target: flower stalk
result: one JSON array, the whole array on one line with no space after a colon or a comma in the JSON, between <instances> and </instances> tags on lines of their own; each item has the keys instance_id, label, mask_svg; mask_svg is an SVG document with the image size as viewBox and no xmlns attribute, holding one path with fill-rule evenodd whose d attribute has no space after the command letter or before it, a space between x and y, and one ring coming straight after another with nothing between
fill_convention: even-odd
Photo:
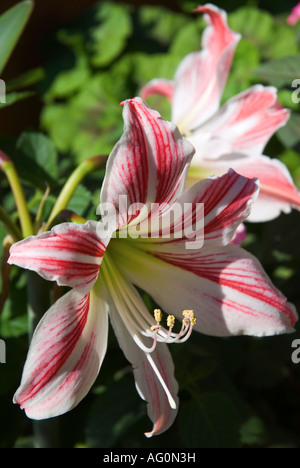
<instances>
[{"instance_id":1,"label":"flower stalk","mask_svg":"<svg viewBox=\"0 0 300 468\"><path fill-rule=\"evenodd\" d=\"M45 231L49 229L59 212L66 209L69 202L77 187L86 176L90 173L94 171L103 169L107 160L107 156L100 155L95 157L90 158L82 162L73 172L67 181L60 193L58 197L47 222L44 227Z\"/></svg>"},{"instance_id":2,"label":"flower stalk","mask_svg":"<svg viewBox=\"0 0 300 468\"><path fill-rule=\"evenodd\" d=\"M2 169L5 174L7 178L13 193L17 208L21 225L21 229L23 237L27 237L34 234L33 226L30 214L27 205L26 200L22 186L17 172L13 163L7 155L0 151L0 169Z\"/></svg>"},{"instance_id":3,"label":"flower stalk","mask_svg":"<svg viewBox=\"0 0 300 468\"><path fill-rule=\"evenodd\" d=\"M11 218L4 208L0 205L0 220L3 224L8 234L10 234L14 241L16 242L22 239L22 234L20 230L12 220Z\"/></svg>"}]
</instances>

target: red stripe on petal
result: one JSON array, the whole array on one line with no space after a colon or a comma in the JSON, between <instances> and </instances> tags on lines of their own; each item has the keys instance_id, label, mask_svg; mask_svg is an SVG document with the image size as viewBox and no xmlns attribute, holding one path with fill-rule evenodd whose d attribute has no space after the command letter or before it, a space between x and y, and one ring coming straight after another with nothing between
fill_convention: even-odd
<instances>
[{"instance_id":1,"label":"red stripe on petal","mask_svg":"<svg viewBox=\"0 0 300 468\"><path fill-rule=\"evenodd\" d=\"M205 14L204 18L208 26L205 30L202 37L202 51L189 54L183 60L180 64L176 72L174 82L174 90L172 106L172 121L177 122L184 134L197 128L207 120L218 110L222 93L224 89L236 46L239 40L240 36L229 29L227 22L226 12L210 4L195 9L196 12Z\"/></svg>"},{"instance_id":2,"label":"red stripe on petal","mask_svg":"<svg viewBox=\"0 0 300 468\"><path fill-rule=\"evenodd\" d=\"M98 276L100 266L106 247L105 243L110 239L102 240L96 235L96 222L89 222L84 225L80 225L73 223L66 223L54 227L51 232L47 232L40 235L27 238L22 241L15 244L11 247L10 254L9 263L35 271L48 280L57 281L58 284L73 287L81 287L86 288L84 292L88 292L96 280Z\"/></svg>"},{"instance_id":3,"label":"red stripe on petal","mask_svg":"<svg viewBox=\"0 0 300 468\"><path fill-rule=\"evenodd\" d=\"M233 254L238 254L238 257L231 257L232 247L228 245L228 250L224 249L222 252L212 251L210 254L206 252L195 254L173 254L160 253L155 255L171 264L212 282L221 287L226 287L247 297L252 298L277 310L287 316L293 326L296 322L294 310L287 307L285 298L274 287L256 260L245 252L245 258L243 258L243 249L233 250ZM240 307L244 307L243 300Z\"/></svg>"},{"instance_id":4,"label":"red stripe on petal","mask_svg":"<svg viewBox=\"0 0 300 468\"><path fill-rule=\"evenodd\" d=\"M36 352L35 365L32 361L30 374L34 377L14 400L23 407L25 403L43 389L58 372L70 356L76 345L81 335L87 321L89 306L89 295L80 298L77 303L72 303L56 317L56 321L53 320L50 327L40 331L39 346ZM74 312L74 319L70 322L69 314ZM44 358L40 359L41 352Z\"/></svg>"},{"instance_id":5,"label":"red stripe on petal","mask_svg":"<svg viewBox=\"0 0 300 468\"><path fill-rule=\"evenodd\" d=\"M124 123L124 134L111 153L108 162L106 174L101 193L101 205L112 203L116 212L119 216L119 227L126 225L135 219L141 212L141 206L148 205L152 203L168 203L176 197L178 192L181 192L183 178L185 177L185 171L195 151L192 145L183 139L176 126L162 119L158 113L150 108L139 98L125 100L123 113ZM125 196L126 206L122 206L121 196ZM131 207L131 213L127 210Z\"/></svg>"}]
</instances>

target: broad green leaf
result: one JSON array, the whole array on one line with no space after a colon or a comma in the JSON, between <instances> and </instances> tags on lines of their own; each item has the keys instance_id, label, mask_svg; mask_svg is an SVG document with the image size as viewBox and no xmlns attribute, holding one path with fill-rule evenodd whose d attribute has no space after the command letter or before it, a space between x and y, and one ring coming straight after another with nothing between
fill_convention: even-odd
<instances>
[{"instance_id":1,"label":"broad green leaf","mask_svg":"<svg viewBox=\"0 0 300 468\"><path fill-rule=\"evenodd\" d=\"M256 45L268 43L272 37L273 23L272 15L266 12L253 7L242 7L231 13L230 13L228 17L228 21L229 25L233 30L242 34L242 38L245 38L256 44Z\"/></svg>"},{"instance_id":2,"label":"broad green leaf","mask_svg":"<svg viewBox=\"0 0 300 468\"><path fill-rule=\"evenodd\" d=\"M86 68L82 67L80 68L76 68L62 72L58 75L56 79L51 88L51 91L47 94L47 98L62 98L72 94L81 88L83 88L85 84L89 78L89 72Z\"/></svg>"},{"instance_id":3,"label":"broad green leaf","mask_svg":"<svg viewBox=\"0 0 300 468\"><path fill-rule=\"evenodd\" d=\"M269 12L253 7L245 6L229 14L228 18L230 27L235 31L239 32L242 36L242 40L247 39L255 45L261 54L262 59L272 59L284 57L288 53L291 55L298 52L294 31L288 25L281 21Z\"/></svg>"},{"instance_id":4,"label":"broad green leaf","mask_svg":"<svg viewBox=\"0 0 300 468\"><path fill-rule=\"evenodd\" d=\"M271 61L261 65L255 70L255 74L259 76L262 80L266 81L274 86L278 88L282 87L286 85L291 86L294 80L300 78L300 54L294 55L287 56L283 58Z\"/></svg>"},{"instance_id":5,"label":"broad green leaf","mask_svg":"<svg viewBox=\"0 0 300 468\"><path fill-rule=\"evenodd\" d=\"M300 143L300 114L298 113L292 112L291 116L286 125L277 131L277 135L282 144L287 148L293 148L299 141Z\"/></svg>"},{"instance_id":6,"label":"broad green leaf","mask_svg":"<svg viewBox=\"0 0 300 468\"><path fill-rule=\"evenodd\" d=\"M193 22L193 18L192 20L186 16L172 11L162 7L145 6L139 10L139 20L143 29L147 31L147 33L151 39L164 45L168 45L174 38L177 34L184 26Z\"/></svg>"},{"instance_id":7,"label":"broad green leaf","mask_svg":"<svg viewBox=\"0 0 300 468\"><path fill-rule=\"evenodd\" d=\"M183 58L186 55L194 51L201 51L201 35L198 26L196 22L190 22L177 30L178 32L171 45L170 52L172 54L174 54Z\"/></svg>"},{"instance_id":8,"label":"broad green leaf","mask_svg":"<svg viewBox=\"0 0 300 468\"><path fill-rule=\"evenodd\" d=\"M0 74L1 74L18 40L24 29L33 9L33 5L34 5L32 0L26 0L19 3L2 14L0 18Z\"/></svg>"},{"instance_id":9,"label":"broad green leaf","mask_svg":"<svg viewBox=\"0 0 300 468\"><path fill-rule=\"evenodd\" d=\"M280 160L286 165L294 180L297 186L297 178L299 183L300 169L300 155L298 152L294 151L291 149L286 149L280 156Z\"/></svg>"},{"instance_id":10,"label":"broad green leaf","mask_svg":"<svg viewBox=\"0 0 300 468\"><path fill-rule=\"evenodd\" d=\"M91 192L86 188L82 185L80 184L76 189L69 203L67 208L72 211L81 216L83 216L91 203L93 199ZM95 207L95 211L96 213L96 209Z\"/></svg>"},{"instance_id":11,"label":"broad green leaf","mask_svg":"<svg viewBox=\"0 0 300 468\"><path fill-rule=\"evenodd\" d=\"M102 67L107 65L113 61L122 51L126 45L126 41L131 32L132 28L129 8L121 5L114 4L110 2L101 2L97 12L96 19L99 24L91 29L91 58L92 62L95 67Z\"/></svg>"},{"instance_id":12,"label":"broad green leaf","mask_svg":"<svg viewBox=\"0 0 300 468\"><path fill-rule=\"evenodd\" d=\"M17 148L22 150L22 152L28 156L34 161L48 174L54 179L57 175L57 153L55 148L51 140L45 135L40 133L32 132L24 132L19 138L17 144Z\"/></svg>"}]
</instances>

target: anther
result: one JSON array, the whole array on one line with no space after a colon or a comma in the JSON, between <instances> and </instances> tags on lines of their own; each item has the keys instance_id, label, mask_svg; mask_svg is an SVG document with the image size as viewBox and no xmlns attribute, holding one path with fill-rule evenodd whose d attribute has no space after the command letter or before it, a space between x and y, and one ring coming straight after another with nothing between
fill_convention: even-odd
<instances>
[{"instance_id":1,"label":"anther","mask_svg":"<svg viewBox=\"0 0 300 468\"><path fill-rule=\"evenodd\" d=\"M161 322L162 318L162 313L160 309L155 309L154 312L154 317L157 323L158 321L158 323Z\"/></svg>"},{"instance_id":2,"label":"anther","mask_svg":"<svg viewBox=\"0 0 300 468\"><path fill-rule=\"evenodd\" d=\"M175 319L174 315L168 315L167 320L167 325L169 328L173 328L175 323Z\"/></svg>"}]
</instances>

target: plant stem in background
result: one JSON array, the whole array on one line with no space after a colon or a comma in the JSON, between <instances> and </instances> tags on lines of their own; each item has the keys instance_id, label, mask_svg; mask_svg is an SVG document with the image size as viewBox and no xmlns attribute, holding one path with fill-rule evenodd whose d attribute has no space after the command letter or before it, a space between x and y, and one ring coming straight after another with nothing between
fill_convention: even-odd
<instances>
[{"instance_id":1,"label":"plant stem in background","mask_svg":"<svg viewBox=\"0 0 300 468\"><path fill-rule=\"evenodd\" d=\"M13 193L19 216L21 226L22 234L24 238L34 234L33 229L32 221L28 209L23 189L17 172L13 163L7 155L0 151L0 167L4 172L8 180Z\"/></svg>"},{"instance_id":2,"label":"plant stem in background","mask_svg":"<svg viewBox=\"0 0 300 468\"><path fill-rule=\"evenodd\" d=\"M48 220L43 230L48 230L56 216L58 215L60 211L66 209L69 202L77 187L84 178L90 173L94 171L102 169L105 167L107 156L95 156L97 157L90 158L84 161L76 168L67 181L58 197Z\"/></svg>"},{"instance_id":3,"label":"plant stem in background","mask_svg":"<svg viewBox=\"0 0 300 468\"><path fill-rule=\"evenodd\" d=\"M9 215L0 204L0 222L2 222L8 234L10 234L15 243L16 242L22 239L22 235L19 229L12 220Z\"/></svg>"}]
</instances>

